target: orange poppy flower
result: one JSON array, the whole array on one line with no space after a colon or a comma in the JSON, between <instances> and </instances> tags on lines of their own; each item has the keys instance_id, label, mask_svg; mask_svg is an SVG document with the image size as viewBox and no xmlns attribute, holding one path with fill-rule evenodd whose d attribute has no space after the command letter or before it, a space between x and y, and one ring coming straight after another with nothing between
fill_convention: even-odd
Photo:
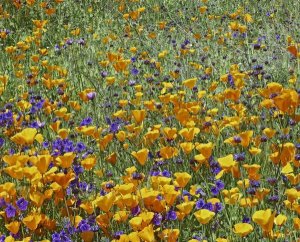
<instances>
[{"instance_id":1,"label":"orange poppy flower","mask_svg":"<svg viewBox=\"0 0 300 242\"><path fill-rule=\"evenodd\" d=\"M198 210L198 211L194 213L194 215L198 221L200 223L204 225L210 222L213 217L214 217L215 213L209 210L205 209L202 209Z\"/></svg>"},{"instance_id":2,"label":"orange poppy flower","mask_svg":"<svg viewBox=\"0 0 300 242\"><path fill-rule=\"evenodd\" d=\"M179 133L181 136L185 138L185 140L189 142L193 140L196 134L197 135L200 131L200 129L198 128L185 128L181 130L180 129Z\"/></svg>"},{"instance_id":3,"label":"orange poppy flower","mask_svg":"<svg viewBox=\"0 0 300 242\"><path fill-rule=\"evenodd\" d=\"M56 159L56 161L59 163L57 164L63 168L67 168L71 167L72 164L74 159L75 159L76 155L76 154L72 152L67 152L69 153L66 153L62 156L58 156Z\"/></svg>"},{"instance_id":4,"label":"orange poppy flower","mask_svg":"<svg viewBox=\"0 0 300 242\"><path fill-rule=\"evenodd\" d=\"M239 223L234 225L234 230L233 228L234 233L239 235L240 237L244 237L246 236L253 231L253 226L251 224L245 223Z\"/></svg>"},{"instance_id":5,"label":"orange poppy flower","mask_svg":"<svg viewBox=\"0 0 300 242\"><path fill-rule=\"evenodd\" d=\"M105 212L109 212L109 211L113 205L116 198L115 194L112 192L108 193L107 195L103 196L97 197L95 201L94 200L95 205L97 205L101 210Z\"/></svg>"},{"instance_id":6,"label":"orange poppy flower","mask_svg":"<svg viewBox=\"0 0 300 242\"><path fill-rule=\"evenodd\" d=\"M195 204L195 202L191 201L187 202L184 202L176 206L177 209L185 215L191 214L190 213L192 210Z\"/></svg>"},{"instance_id":7,"label":"orange poppy flower","mask_svg":"<svg viewBox=\"0 0 300 242\"><path fill-rule=\"evenodd\" d=\"M146 110L142 109L143 110L133 110L132 113L134 119L137 124L141 124L145 118L146 116Z\"/></svg>"},{"instance_id":8,"label":"orange poppy flower","mask_svg":"<svg viewBox=\"0 0 300 242\"><path fill-rule=\"evenodd\" d=\"M174 172L175 179L176 177L175 184L175 185L180 186L178 187L184 188L190 180L192 177L191 175L185 172L179 173L181 172L176 172L175 174Z\"/></svg>"},{"instance_id":9,"label":"orange poppy flower","mask_svg":"<svg viewBox=\"0 0 300 242\"><path fill-rule=\"evenodd\" d=\"M39 214L33 214L26 216L22 221L26 226L27 227L31 230L33 231L36 230L36 229L41 221L41 215Z\"/></svg>"},{"instance_id":10,"label":"orange poppy flower","mask_svg":"<svg viewBox=\"0 0 300 242\"><path fill-rule=\"evenodd\" d=\"M155 240L154 232L153 227L154 226L150 225L146 227L143 230L138 233L138 236L142 239L147 242L154 242Z\"/></svg>"},{"instance_id":11,"label":"orange poppy flower","mask_svg":"<svg viewBox=\"0 0 300 242\"><path fill-rule=\"evenodd\" d=\"M180 143L180 147L181 147L185 154L188 154L192 152L195 146L194 145L192 142L182 142L184 143Z\"/></svg>"},{"instance_id":12,"label":"orange poppy flower","mask_svg":"<svg viewBox=\"0 0 300 242\"><path fill-rule=\"evenodd\" d=\"M142 149L137 152L133 151L131 154L136 158L139 163L139 164L144 165L145 165L146 162L148 158L149 150L144 148L145 149Z\"/></svg>"},{"instance_id":13,"label":"orange poppy flower","mask_svg":"<svg viewBox=\"0 0 300 242\"><path fill-rule=\"evenodd\" d=\"M176 242L180 233L179 229L164 229L159 236L162 240L164 240L168 242Z\"/></svg>"},{"instance_id":14,"label":"orange poppy flower","mask_svg":"<svg viewBox=\"0 0 300 242\"><path fill-rule=\"evenodd\" d=\"M96 157L92 156L94 157L88 157L85 159L81 161L81 165L83 166L85 170L89 170L93 169L93 168L96 164Z\"/></svg>"},{"instance_id":15,"label":"orange poppy flower","mask_svg":"<svg viewBox=\"0 0 300 242\"><path fill-rule=\"evenodd\" d=\"M14 222L10 222L10 223L5 225L6 228L13 234L17 234L19 230L20 226L20 222L16 221L12 221Z\"/></svg>"},{"instance_id":16,"label":"orange poppy flower","mask_svg":"<svg viewBox=\"0 0 300 242\"><path fill-rule=\"evenodd\" d=\"M177 156L178 154L178 149L174 147L168 146L164 147L160 149L160 154L162 158L166 159L170 159Z\"/></svg>"},{"instance_id":17,"label":"orange poppy flower","mask_svg":"<svg viewBox=\"0 0 300 242\"><path fill-rule=\"evenodd\" d=\"M47 172L50 162L54 159L50 156L52 155L38 155L37 158L36 162L34 164L37 168L39 172L43 174Z\"/></svg>"},{"instance_id":18,"label":"orange poppy flower","mask_svg":"<svg viewBox=\"0 0 300 242\"><path fill-rule=\"evenodd\" d=\"M211 156L213 148L213 144L214 143L210 142L205 144L203 143L202 143L196 146L196 148L204 157L208 159Z\"/></svg>"},{"instance_id":19,"label":"orange poppy flower","mask_svg":"<svg viewBox=\"0 0 300 242\"><path fill-rule=\"evenodd\" d=\"M192 79L188 79L183 81L183 85L189 88L190 89L191 89L195 86L197 79L198 78L190 78Z\"/></svg>"},{"instance_id":20,"label":"orange poppy flower","mask_svg":"<svg viewBox=\"0 0 300 242\"><path fill-rule=\"evenodd\" d=\"M11 139L14 143L21 145L31 145L34 141L35 137L37 133L37 130L34 128L27 128L25 129L19 133L15 134Z\"/></svg>"},{"instance_id":21,"label":"orange poppy flower","mask_svg":"<svg viewBox=\"0 0 300 242\"><path fill-rule=\"evenodd\" d=\"M252 220L259 225L260 225L264 232L271 232L272 228L273 228L274 220L276 212L274 212L272 213L271 209L266 209L268 210L259 210L254 213L252 217Z\"/></svg>"}]
</instances>

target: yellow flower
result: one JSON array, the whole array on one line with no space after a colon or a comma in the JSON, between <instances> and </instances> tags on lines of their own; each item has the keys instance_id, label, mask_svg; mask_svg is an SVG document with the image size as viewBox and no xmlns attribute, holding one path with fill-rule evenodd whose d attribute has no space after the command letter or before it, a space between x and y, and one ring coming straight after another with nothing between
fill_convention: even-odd
<instances>
[{"instance_id":1,"label":"yellow flower","mask_svg":"<svg viewBox=\"0 0 300 242\"><path fill-rule=\"evenodd\" d=\"M110 163L110 164L115 165L117 161L117 154L114 152L112 153L104 159Z\"/></svg>"},{"instance_id":2,"label":"yellow flower","mask_svg":"<svg viewBox=\"0 0 300 242\"><path fill-rule=\"evenodd\" d=\"M196 149L201 152L201 153L205 158L209 158L211 156L213 148L213 143L211 142L207 143L202 143L196 146Z\"/></svg>"},{"instance_id":3,"label":"yellow flower","mask_svg":"<svg viewBox=\"0 0 300 242\"><path fill-rule=\"evenodd\" d=\"M210 222L210 220L214 217L215 213L209 210L205 209L202 209L194 213L194 215L198 221L199 222L202 224L206 224Z\"/></svg>"},{"instance_id":4,"label":"yellow flower","mask_svg":"<svg viewBox=\"0 0 300 242\"><path fill-rule=\"evenodd\" d=\"M227 242L229 241L225 238L218 238L217 237L216 242Z\"/></svg>"},{"instance_id":5,"label":"yellow flower","mask_svg":"<svg viewBox=\"0 0 300 242\"><path fill-rule=\"evenodd\" d=\"M136 123L138 124L142 123L146 116L146 110L142 109L143 110L134 110L132 111L132 115Z\"/></svg>"},{"instance_id":6,"label":"yellow flower","mask_svg":"<svg viewBox=\"0 0 300 242\"><path fill-rule=\"evenodd\" d=\"M146 162L148 157L149 151L150 150L143 148L145 149L142 149L137 152L134 151L131 153L137 160L141 165L145 165Z\"/></svg>"},{"instance_id":7,"label":"yellow flower","mask_svg":"<svg viewBox=\"0 0 300 242\"><path fill-rule=\"evenodd\" d=\"M129 220L129 223L133 230L136 231L140 230L142 222L142 218L140 217L133 217L133 218Z\"/></svg>"},{"instance_id":8,"label":"yellow flower","mask_svg":"<svg viewBox=\"0 0 300 242\"><path fill-rule=\"evenodd\" d=\"M177 241L178 237L180 233L179 229L164 229L159 236L162 240L169 242L173 242Z\"/></svg>"},{"instance_id":9,"label":"yellow flower","mask_svg":"<svg viewBox=\"0 0 300 242\"><path fill-rule=\"evenodd\" d=\"M18 233L20 226L20 222L16 221L14 221L10 223L5 225L5 226L11 233L16 234Z\"/></svg>"},{"instance_id":10,"label":"yellow flower","mask_svg":"<svg viewBox=\"0 0 300 242\"><path fill-rule=\"evenodd\" d=\"M200 131L200 129L198 128L185 128L181 130L180 129L179 134L183 137L184 137L186 141L192 141L194 139L195 135L199 133Z\"/></svg>"},{"instance_id":11,"label":"yellow flower","mask_svg":"<svg viewBox=\"0 0 300 242\"><path fill-rule=\"evenodd\" d=\"M190 180L192 176L189 174L185 172L179 173L181 172L177 172L175 173L174 174L175 178L176 176L176 185L177 185L182 188L185 187Z\"/></svg>"},{"instance_id":12,"label":"yellow flower","mask_svg":"<svg viewBox=\"0 0 300 242\"><path fill-rule=\"evenodd\" d=\"M160 154L162 158L166 159L170 159L178 155L178 149L174 147L168 146L164 147L160 149Z\"/></svg>"},{"instance_id":13,"label":"yellow flower","mask_svg":"<svg viewBox=\"0 0 300 242\"><path fill-rule=\"evenodd\" d=\"M76 154L72 152L67 152L69 153L65 153L63 156L59 156L55 159L57 160L59 165L63 168L67 168L71 167L72 164L74 159L75 159L76 155Z\"/></svg>"},{"instance_id":14,"label":"yellow flower","mask_svg":"<svg viewBox=\"0 0 300 242\"><path fill-rule=\"evenodd\" d=\"M31 214L33 215L29 215L22 220L22 221L26 226L27 227L31 230L35 230L38 226L38 225L41 221L42 219L40 214Z\"/></svg>"},{"instance_id":15,"label":"yellow flower","mask_svg":"<svg viewBox=\"0 0 300 242\"><path fill-rule=\"evenodd\" d=\"M95 166L96 162L96 157L89 157L81 161L81 165L83 166L85 170L90 170Z\"/></svg>"},{"instance_id":16,"label":"yellow flower","mask_svg":"<svg viewBox=\"0 0 300 242\"><path fill-rule=\"evenodd\" d=\"M85 231L80 234L80 235L84 242L92 242L94 237L94 232L92 231Z\"/></svg>"},{"instance_id":17,"label":"yellow flower","mask_svg":"<svg viewBox=\"0 0 300 242\"><path fill-rule=\"evenodd\" d=\"M138 236L142 239L147 242L154 242L155 240L153 226L151 225L148 226L143 229L143 230L138 233Z\"/></svg>"},{"instance_id":18,"label":"yellow flower","mask_svg":"<svg viewBox=\"0 0 300 242\"><path fill-rule=\"evenodd\" d=\"M101 210L107 213L113 205L115 201L116 197L114 193L112 192L108 193L107 195L96 198L96 200L94 202Z\"/></svg>"},{"instance_id":19,"label":"yellow flower","mask_svg":"<svg viewBox=\"0 0 300 242\"><path fill-rule=\"evenodd\" d=\"M184 143L180 143L180 147L181 147L185 154L188 154L192 152L194 148L194 144L191 142L182 142Z\"/></svg>"},{"instance_id":20,"label":"yellow flower","mask_svg":"<svg viewBox=\"0 0 300 242\"><path fill-rule=\"evenodd\" d=\"M296 230L300 230L300 220L297 216L297 218L293 218L294 229Z\"/></svg>"},{"instance_id":21,"label":"yellow flower","mask_svg":"<svg viewBox=\"0 0 300 242\"><path fill-rule=\"evenodd\" d=\"M19 133L15 134L11 139L14 143L21 145L31 145L34 141L35 137L37 133L37 130L34 128L27 128L25 129Z\"/></svg>"},{"instance_id":22,"label":"yellow flower","mask_svg":"<svg viewBox=\"0 0 300 242\"><path fill-rule=\"evenodd\" d=\"M185 202L178 205L176 207L178 210L186 215L188 215L192 210L194 206L195 202L189 201L190 202Z\"/></svg>"},{"instance_id":23,"label":"yellow flower","mask_svg":"<svg viewBox=\"0 0 300 242\"><path fill-rule=\"evenodd\" d=\"M272 230L274 222L274 220L276 212L274 212L272 213L271 209L266 209L268 210L260 210L255 212L252 217L252 220L256 223L261 226L261 227L265 232L269 232Z\"/></svg>"},{"instance_id":24,"label":"yellow flower","mask_svg":"<svg viewBox=\"0 0 300 242\"><path fill-rule=\"evenodd\" d=\"M192 79L188 79L183 81L183 85L189 88L190 89L191 89L195 86L197 79L198 78L190 78Z\"/></svg>"},{"instance_id":25,"label":"yellow flower","mask_svg":"<svg viewBox=\"0 0 300 242\"><path fill-rule=\"evenodd\" d=\"M34 165L36 166L40 173L45 174L48 169L50 162L54 159L50 156L52 155L39 155L37 160L35 164Z\"/></svg>"},{"instance_id":26,"label":"yellow flower","mask_svg":"<svg viewBox=\"0 0 300 242\"><path fill-rule=\"evenodd\" d=\"M236 163L233 158L233 155L231 154L229 155L218 159L218 163L220 164L221 168L226 170L232 168Z\"/></svg>"},{"instance_id":27,"label":"yellow flower","mask_svg":"<svg viewBox=\"0 0 300 242\"><path fill-rule=\"evenodd\" d=\"M287 195L287 199L291 202L293 202L300 197L300 192L295 189L296 188L290 188L292 189L288 189L285 191L285 195Z\"/></svg>"},{"instance_id":28,"label":"yellow flower","mask_svg":"<svg viewBox=\"0 0 300 242\"><path fill-rule=\"evenodd\" d=\"M233 228L234 233L239 235L240 237L244 237L246 236L253 231L253 226L251 224L245 223L239 223L234 225L234 230Z\"/></svg>"},{"instance_id":29,"label":"yellow flower","mask_svg":"<svg viewBox=\"0 0 300 242\"><path fill-rule=\"evenodd\" d=\"M285 215L279 214L275 219L275 221L274 221L277 226L282 226L287 221L287 217Z\"/></svg>"}]
</instances>

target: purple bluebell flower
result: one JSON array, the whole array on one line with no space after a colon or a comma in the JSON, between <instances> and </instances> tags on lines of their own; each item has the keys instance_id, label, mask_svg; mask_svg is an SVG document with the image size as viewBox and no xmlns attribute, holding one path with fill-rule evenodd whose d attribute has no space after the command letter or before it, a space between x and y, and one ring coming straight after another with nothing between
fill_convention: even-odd
<instances>
[{"instance_id":1,"label":"purple bluebell flower","mask_svg":"<svg viewBox=\"0 0 300 242\"><path fill-rule=\"evenodd\" d=\"M117 240L119 240L121 235L125 233L122 231L118 231L114 233L113 238Z\"/></svg>"},{"instance_id":2,"label":"purple bluebell flower","mask_svg":"<svg viewBox=\"0 0 300 242\"><path fill-rule=\"evenodd\" d=\"M206 193L200 188L198 188L195 193L198 195L199 193L202 197L206 197Z\"/></svg>"},{"instance_id":3,"label":"purple bluebell flower","mask_svg":"<svg viewBox=\"0 0 300 242\"><path fill-rule=\"evenodd\" d=\"M100 76L104 78L108 76L108 72L107 71L103 71L99 74L102 75Z\"/></svg>"},{"instance_id":4,"label":"purple bluebell flower","mask_svg":"<svg viewBox=\"0 0 300 242\"><path fill-rule=\"evenodd\" d=\"M118 122L114 122L110 124L110 132L113 133L117 133L121 127L121 126L120 122L116 121Z\"/></svg>"},{"instance_id":5,"label":"purple bluebell flower","mask_svg":"<svg viewBox=\"0 0 300 242\"><path fill-rule=\"evenodd\" d=\"M152 220L152 223L157 226L160 226L163 218L161 214L157 213L155 213Z\"/></svg>"},{"instance_id":6,"label":"purple bluebell flower","mask_svg":"<svg viewBox=\"0 0 300 242\"><path fill-rule=\"evenodd\" d=\"M90 92L86 94L86 96L88 99L89 100L94 100L97 94L95 93L97 92Z\"/></svg>"},{"instance_id":7,"label":"purple bluebell flower","mask_svg":"<svg viewBox=\"0 0 300 242\"><path fill-rule=\"evenodd\" d=\"M5 198L0 198L0 208L1 208L7 205L5 200L3 199Z\"/></svg>"},{"instance_id":8,"label":"purple bluebell flower","mask_svg":"<svg viewBox=\"0 0 300 242\"><path fill-rule=\"evenodd\" d=\"M164 219L169 220L173 221L177 219L177 215L175 211L173 210L169 210L166 214L166 218Z\"/></svg>"},{"instance_id":9,"label":"purple bluebell flower","mask_svg":"<svg viewBox=\"0 0 300 242\"><path fill-rule=\"evenodd\" d=\"M86 43L84 39L85 38L80 38L77 42L79 45L84 46Z\"/></svg>"},{"instance_id":10,"label":"purple bluebell flower","mask_svg":"<svg viewBox=\"0 0 300 242\"><path fill-rule=\"evenodd\" d=\"M108 189L112 189L115 185L112 183L110 182L108 183L104 186Z\"/></svg>"},{"instance_id":11,"label":"purple bluebell flower","mask_svg":"<svg viewBox=\"0 0 300 242\"><path fill-rule=\"evenodd\" d=\"M266 142L268 139L268 137L264 135L262 135L260 140L262 141L260 142Z\"/></svg>"},{"instance_id":12,"label":"purple bluebell flower","mask_svg":"<svg viewBox=\"0 0 300 242\"><path fill-rule=\"evenodd\" d=\"M139 74L139 70L137 68L133 68L131 71L131 74L135 76Z\"/></svg>"},{"instance_id":13,"label":"purple bluebell flower","mask_svg":"<svg viewBox=\"0 0 300 242\"><path fill-rule=\"evenodd\" d=\"M136 81L134 80L129 80L128 83L129 86L134 86L136 83Z\"/></svg>"},{"instance_id":14,"label":"purple bluebell flower","mask_svg":"<svg viewBox=\"0 0 300 242\"><path fill-rule=\"evenodd\" d=\"M250 188L247 188L246 192L251 195L255 195L256 191L256 189L252 187L248 187Z\"/></svg>"},{"instance_id":15,"label":"purple bluebell flower","mask_svg":"<svg viewBox=\"0 0 300 242\"><path fill-rule=\"evenodd\" d=\"M143 175L141 173L135 172L132 174L132 179L137 180L142 180L143 179Z\"/></svg>"},{"instance_id":16,"label":"purple bluebell flower","mask_svg":"<svg viewBox=\"0 0 300 242\"><path fill-rule=\"evenodd\" d=\"M203 199L199 199L196 203L196 209L198 209L198 210L203 208L205 204L205 201Z\"/></svg>"},{"instance_id":17,"label":"purple bluebell flower","mask_svg":"<svg viewBox=\"0 0 300 242\"><path fill-rule=\"evenodd\" d=\"M260 187L260 181L252 180L250 180L250 183L251 187L257 188Z\"/></svg>"},{"instance_id":18,"label":"purple bluebell flower","mask_svg":"<svg viewBox=\"0 0 300 242\"><path fill-rule=\"evenodd\" d=\"M220 202L219 202L215 203L214 207L215 205L215 210L217 213L222 211L224 209L224 205Z\"/></svg>"},{"instance_id":19,"label":"purple bluebell flower","mask_svg":"<svg viewBox=\"0 0 300 242\"><path fill-rule=\"evenodd\" d=\"M232 87L234 88L235 86L234 79L232 75L230 74L229 73L227 78L228 80L228 84Z\"/></svg>"},{"instance_id":20,"label":"purple bluebell flower","mask_svg":"<svg viewBox=\"0 0 300 242\"><path fill-rule=\"evenodd\" d=\"M91 230L91 226L89 225L85 219L84 219L80 221L78 225L79 230L82 232L86 231L90 231Z\"/></svg>"},{"instance_id":21,"label":"purple bluebell flower","mask_svg":"<svg viewBox=\"0 0 300 242\"><path fill-rule=\"evenodd\" d=\"M83 181L84 182L80 182L79 184L79 188L83 191L87 191L87 183Z\"/></svg>"},{"instance_id":22,"label":"purple bluebell flower","mask_svg":"<svg viewBox=\"0 0 300 242\"><path fill-rule=\"evenodd\" d=\"M10 204L6 207L5 211L8 218L10 218L15 217L16 213L16 208L12 205Z\"/></svg>"},{"instance_id":23,"label":"purple bluebell flower","mask_svg":"<svg viewBox=\"0 0 300 242\"><path fill-rule=\"evenodd\" d=\"M167 170L164 170L161 174L163 175L161 176L168 177L170 178L171 177L171 173Z\"/></svg>"},{"instance_id":24,"label":"purple bluebell flower","mask_svg":"<svg viewBox=\"0 0 300 242\"><path fill-rule=\"evenodd\" d=\"M137 206L131 209L131 214L134 216L138 216L136 215L140 214L141 210L138 204Z\"/></svg>"},{"instance_id":25,"label":"purple bluebell flower","mask_svg":"<svg viewBox=\"0 0 300 242\"><path fill-rule=\"evenodd\" d=\"M81 153L86 150L86 147L84 143L80 142L77 143L75 148L76 152Z\"/></svg>"},{"instance_id":26,"label":"purple bluebell flower","mask_svg":"<svg viewBox=\"0 0 300 242\"><path fill-rule=\"evenodd\" d=\"M215 196L217 196L219 193L219 189L215 186L213 186L210 190L212 195Z\"/></svg>"},{"instance_id":27,"label":"purple bluebell flower","mask_svg":"<svg viewBox=\"0 0 300 242\"><path fill-rule=\"evenodd\" d=\"M79 165L74 165L73 169L76 175L78 176L78 175L83 173L84 171L83 167Z\"/></svg>"},{"instance_id":28,"label":"purple bluebell flower","mask_svg":"<svg viewBox=\"0 0 300 242\"><path fill-rule=\"evenodd\" d=\"M23 198L18 199L16 203L17 207L22 211L26 211L29 203L27 200L22 197Z\"/></svg>"},{"instance_id":29,"label":"purple bluebell flower","mask_svg":"<svg viewBox=\"0 0 300 242\"><path fill-rule=\"evenodd\" d=\"M67 45L72 45L74 41L73 39L67 39L66 42Z\"/></svg>"},{"instance_id":30,"label":"purple bluebell flower","mask_svg":"<svg viewBox=\"0 0 300 242\"><path fill-rule=\"evenodd\" d=\"M86 117L88 118L83 119L81 123L80 122L80 126L86 126L90 125L93 121L94 120L90 117Z\"/></svg>"},{"instance_id":31,"label":"purple bluebell flower","mask_svg":"<svg viewBox=\"0 0 300 242\"><path fill-rule=\"evenodd\" d=\"M251 221L251 219L249 217L245 216L244 217L242 221L244 223L250 223Z\"/></svg>"},{"instance_id":32,"label":"purple bluebell flower","mask_svg":"<svg viewBox=\"0 0 300 242\"><path fill-rule=\"evenodd\" d=\"M160 174L160 172L158 171L156 171L152 170L154 171L150 171L150 176L159 176Z\"/></svg>"},{"instance_id":33,"label":"purple bluebell flower","mask_svg":"<svg viewBox=\"0 0 300 242\"><path fill-rule=\"evenodd\" d=\"M277 183L277 179L274 177L269 177L266 179L269 184L273 186L274 185Z\"/></svg>"},{"instance_id":34,"label":"purple bluebell flower","mask_svg":"<svg viewBox=\"0 0 300 242\"><path fill-rule=\"evenodd\" d=\"M220 180L216 180L215 182L215 186L220 190L223 190L225 186L224 182Z\"/></svg>"},{"instance_id":35,"label":"purple bluebell flower","mask_svg":"<svg viewBox=\"0 0 300 242\"><path fill-rule=\"evenodd\" d=\"M239 161L244 161L245 159L245 153L236 153L235 155L234 153L234 158L235 160L241 162Z\"/></svg>"},{"instance_id":36,"label":"purple bluebell flower","mask_svg":"<svg viewBox=\"0 0 300 242\"><path fill-rule=\"evenodd\" d=\"M234 136L233 139L235 143L241 143L241 138L238 136Z\"/></svg>"},{"instance_id":37,"label":"purple bluebell flower","mask_svg":"<svg viewBox=\"0 0 300 242\"><path fill-rule=\"evenodd\" d=\"M54 51L56 52L60 52L60 47L57 43L54 47Z\"/></svg>"},{"instance_id":38,"label":"purple bluebell flower","mask_svg":"<svg viewBox=\"0 0 300 242\"><path fill-rule=\"evenodd\" d=\"M209 202L210 203L206 203L203 207L203 209L206 209L212 211L214 210L214 208L213 204Z\"/></svg>"},{"instance_id":39,"label":"purple bluebell flower","mask_svg":"<svg viewBox=\"0 0 300 242\"><path fill-rule=\"evenodd\" d=\"M271 202L278 202L279 200L279 196L277 195L272 195L268 197L268 201Z\"/></svg>"}]
</instances>

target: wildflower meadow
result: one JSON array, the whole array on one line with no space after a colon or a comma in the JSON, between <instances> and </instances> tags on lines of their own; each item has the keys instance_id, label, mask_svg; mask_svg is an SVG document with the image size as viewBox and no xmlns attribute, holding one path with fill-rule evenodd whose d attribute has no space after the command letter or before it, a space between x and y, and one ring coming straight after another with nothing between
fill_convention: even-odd
<instances>
[{"instance_id":1,"label":"wildflower meadow","mask_svg":"<svg viewBox=\"0 0 300 242\"><path fill-rule=\"evenodd\" d=\"M295 0L30 0L0 0L0 242L24 241L63 242L75 241L152 242L195 242L276 241L293 242L300 241L300 158L300 2Z\"/></svg>"}]
</instances>

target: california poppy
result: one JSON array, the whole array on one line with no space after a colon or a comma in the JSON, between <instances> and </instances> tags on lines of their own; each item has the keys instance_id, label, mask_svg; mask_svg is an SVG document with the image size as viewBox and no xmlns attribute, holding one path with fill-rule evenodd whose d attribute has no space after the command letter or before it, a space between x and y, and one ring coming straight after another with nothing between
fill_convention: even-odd
<instances>
[{"instance_id":1,"label":"california poppy","mask_svg":"<svg viewBox=\"0 0 300 242\"><path fill-rule=\"evenodd\" d=\"M134 151L131 153L137 160L141 165L145 165L146 162L148 158L149 150L144 148L145 149L142 149L136 152Z\"/></svg>"},{"instance_id":2,"label":"california poppy","mask_svg":"<svg viewBox=\"0 0 300 242\"><path fill-rule=\"evenodd\" d=\"M233 230L236 235L237 233L240 237L244 237L246 236L253 231L253 226L251 224L245 223L239 223L234 225L234 230Z\"/></svg>"},{"instance_id":3,"label":"california poppy","mask_svg":"<svg viewBox=\"0 0 300 242\"><path fill-rule=\"evenodd\" d=\"M34 139L37 133L37 130L34 128L27 128L25 129L19 133L15 134L11 139L14 143L21 145L31 145L34 141Z\"/></svg>"},{"instance_id":4,"label":"california poppy","mask_svg":"<svg viewBox=\"0 0 300 242\"><path fill-rule=\"evenodd\" d=\"M198 210L198 211L194 213L194 215L198 221L200 223L205 225L205 224L209 223L212 218L214 217L215 213L209 210L205 209L202 209Z\"/></svg>"}]
</instances>

